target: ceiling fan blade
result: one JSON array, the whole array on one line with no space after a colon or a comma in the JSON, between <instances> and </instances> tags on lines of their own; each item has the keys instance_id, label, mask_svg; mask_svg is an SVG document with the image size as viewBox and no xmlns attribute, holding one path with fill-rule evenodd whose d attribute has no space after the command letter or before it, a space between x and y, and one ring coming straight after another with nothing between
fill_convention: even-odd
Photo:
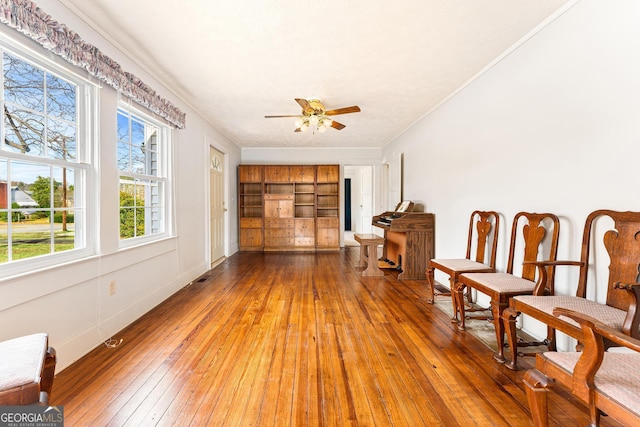
<instances>
[{"instance_id":1,"label":"ceiling fan blade","mask_svg":"<svg viewBox=\"0 0 640 427\"><path fill-rule=\"evenodd\" d=\"M344 114L351 113L359 112L361 111L359 107L357 106L350 106L352 107L348 107L336 109L325 111L324 115L328 116Z\"/></svg>"},{"instance_id":2,"label":"ceiling fan blade","mask_svg":"<svg viewBox=\"0 0 640 427\"><path fill-rule=\"evenodd\" d=\"M297 128L293 131L296 132L301 132L301 128Z\"/></svg>"},{"instance_id":3,"label":"ceiling fan blade","mask_svg":"<svg viewBox=\"0 0 640 427\"><path fill-rule=\"evenodd\" d=\"M313 108L306 99L299 98L295 98L295 101L302 107L303 111L304 112L308 114L313 114L314 110Z\"/></svg>"},{"instance_id":4,"label":"ceiling fan blade","mask_svg":"<svg viewBox=\"0 0 640 427\"><path fill-rule=\"evenodd\" d=\"M332 120L331 125L331 127L338 130L342 130L346 126L334 120Z\"/></svg>"},{"instance_id":5,"label":"ceiling fan blade","mask_svg":"<svg viewBox=\"0 0 640 427\"><path fill-rule=\"evenodd\" d=\"M266 115L265 118L283 118L296 117L300 117L300 115Z\"/></svg>"}]
</instances>

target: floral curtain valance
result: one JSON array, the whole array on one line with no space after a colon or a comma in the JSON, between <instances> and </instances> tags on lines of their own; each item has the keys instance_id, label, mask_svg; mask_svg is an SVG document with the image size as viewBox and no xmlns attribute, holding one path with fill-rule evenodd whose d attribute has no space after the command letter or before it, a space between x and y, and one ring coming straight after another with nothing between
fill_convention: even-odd
<instances>
[{"instance_id":1,"label":"floral curtain valance","mask_svg":"<svg viewBox=\"0 0 640 427\"><path fill-rule=\"evenodd\" d=\"M0 22L26 35L37 42L48 50L60 56L73 65L86 69L89 73L165 119L180 129L185 128L185 114L170 102L157 95L154 90L133 75L122 70L119 64L101 52L94 46L82 40L80 36L42 11L34 2L26 0L0 0Z\"/></svg>"}]
</instances>

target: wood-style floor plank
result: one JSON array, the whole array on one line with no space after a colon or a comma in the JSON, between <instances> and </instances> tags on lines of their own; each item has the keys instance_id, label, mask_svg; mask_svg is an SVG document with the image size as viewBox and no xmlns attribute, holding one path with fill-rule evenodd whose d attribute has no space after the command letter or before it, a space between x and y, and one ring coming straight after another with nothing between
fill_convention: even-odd
<instances>
[{"instance_id":1,"label":"wood-style floor plank","mask_svg":"<svg viewBox=\"0 0 640 427\"><path fill-rule=\"evenodd\" d=\"M468 332L460 332L450 324L450 317L428 302L425 281L397 281L397 272L387 270L384 277L362 277L354 265L358 259L358 248L345 248L333 253L239 253L187 286L114 337L124 342L115 349L100 346L56 376L50 402L65 407L65 425L167 426L532 426L522 380L523 371L513 372L494 362L491 349ZM588 417L585 407L564 390L550 393L550 425L587 425ZM533 366L533 358L524 358L524 368ZM617 425L605 417L603 426Z\"/></svg>"}]
</instances>

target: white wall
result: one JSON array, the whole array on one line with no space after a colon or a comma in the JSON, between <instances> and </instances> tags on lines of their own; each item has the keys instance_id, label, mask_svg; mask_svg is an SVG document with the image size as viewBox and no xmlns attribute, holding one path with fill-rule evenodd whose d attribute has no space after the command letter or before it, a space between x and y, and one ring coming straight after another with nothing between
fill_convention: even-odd
<instances>
[{"instance_id":1,"label":"white wall","mask_svg":"<svg viewBox=\"0 0 640 427\"><path fill-rule=\"evenodd\" d=\"M393 151L405 152L405 198L424 201L429 211L436 214L436 254L440 257L464 256L468 215L475 209L496 210L504 215L498 257L498 267L503 271L506 265L508 233L513 216L519 211L552 212L561 217L559 259L578 259L582 227L588 213L597 209L640 210L638 167L640 149L640 2L633 0L582 0L385 148L383 156ZM558 285L562 293L574 292L567 283L575 283L574 273L565 268L558 271ZM600 270L607 269L606 258L593 268ZM525 323L526 328L537 328L531 323Z\"/></svg>"},{"instance_id":2,"label":"white wall","mask_svg":"<svg viewBox=\"0 0 640 427\"><path fill-rule=\"evenodd\" d=\"M236 184L235 170L240 158L240 150L174 94L65 9L60 3L54 0L39 0L38 5L55 19L69 26L83 38L120 63L123 69L136 75L160 94L174 103L187 114L187 129L173 131L174 157L174 213L175 237L159 242L123 250L118 250L118 176L115 157L116 91L104 85L100 90L99 169L99 233L95 256L87 260L11 278L0 279L0 340L44 330L50 334L50 342L57 350L59 371L135 320L208 269L207 226L208 141L212 141L227 154L229 194L235 194ZM54 57L20 34L1 24L0 32L39 49L46 56ZM228 222L232 231L237 227L237 206L229 200ZM229 254L237 250L236 231L230 233ZM109 296L109 283L116 282L116 295Z\"/></svg>"}]
</instances>

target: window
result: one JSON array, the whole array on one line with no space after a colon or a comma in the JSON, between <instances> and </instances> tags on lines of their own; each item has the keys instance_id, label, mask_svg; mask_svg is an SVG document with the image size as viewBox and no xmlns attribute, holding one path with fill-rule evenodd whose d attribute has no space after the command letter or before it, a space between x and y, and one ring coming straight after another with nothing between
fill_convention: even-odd
<instances>
[{"instance_id":1,"label":"window","mask_svg":"<svg viewBox=\"0 0 640 427\"><path fill-rule=\"evenodd\" d=\"M45 259L43 265L60 262L59 253L72 253L71 258L85 256L87 251L85 191L89 165L86 161L88 157L87 128L80 123L86 123L86 99L80 94L91 92L84 81L52 64L41 62L34 57L20 55L10 50L10 46L0 45L2 60L2 111L0 153L0 270L31 258ZM28 264L30 269L38 265L32 261Z\"/></svg>"},{"instance_id":2,"label":"window","mask_svg":"<svg viewBox=\"0 0 640 427\"><path fill-rule=\"evenodd\" d=\"M168 229L166 222L167 214L167 160L169 127L127 107L123 106L117 111L117 157L120 174L120 238L123 243L154 239L166 236Z\"/></svg>"}]
</instances>

